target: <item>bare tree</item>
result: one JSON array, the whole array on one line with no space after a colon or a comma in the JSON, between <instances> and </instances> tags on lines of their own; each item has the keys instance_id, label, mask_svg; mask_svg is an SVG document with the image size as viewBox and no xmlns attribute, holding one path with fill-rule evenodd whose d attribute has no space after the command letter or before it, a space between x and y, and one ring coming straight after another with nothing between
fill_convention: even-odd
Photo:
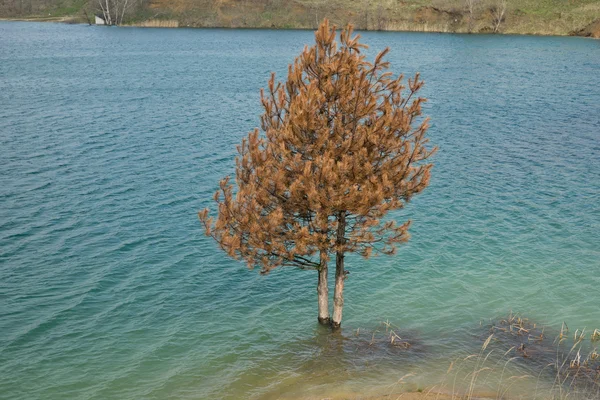
<instances>
[{"instance_id":1,"label":"bare tree","mask_svg":"<svg viewBox=\"0 0 600 400\"><path fill-rule=\"evenodd\" d=\"M86 9L82 9L84 10L82 11L86 20L90 26L92 25L93 21L89 16Z\"/></svg>"},{"instance_id":2,"label":"bare tree","mask_svg":"<svg viewBox=\"0 0 600 400\"><path fill-rule=\"evenodd\" d=\"M507 8L507 0L498 0L496 4L491 7L491 11L494 25L494 33L498 33L501 23L505 20L505 16Z\"/></svg>"},{"instance_id":3,"label":"bare tree","mask_svg":"<svg viewBox=\"0 0 600 400\"><path fill-rule=\"evenodd\" d=\"M474 15L476 10L477 4L478 4L480 0L466 0L466 4L468 17L468 32L471 33L473 29L475 16L474 18Z\"/></svg>"},{"instance_id":4,"label":"bare tree","mask_svg":"<svg viewBox=\"0 0 600 400\"><path fill-rule=\"evenodd\" d=\"M129 0L97 0L99 6L103 15L104 20L106 25L121 25L123 21L124 16L129 7Z\"/></svg>"}]
</instances>

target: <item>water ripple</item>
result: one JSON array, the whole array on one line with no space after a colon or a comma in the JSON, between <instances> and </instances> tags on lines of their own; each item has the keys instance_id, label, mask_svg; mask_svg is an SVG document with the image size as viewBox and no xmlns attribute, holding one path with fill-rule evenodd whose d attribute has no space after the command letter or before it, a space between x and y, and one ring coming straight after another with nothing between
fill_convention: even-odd
<instances>
[{"instance_id":1,"label":"water ripple","mask_svg":"<svg viewBox=\"0 0 600 400\"><path fill-rule=\"evenodd\" d=\"M390 384L409 371L443 373L452 359L478 345L472 332L479 322L515 310L551 326L568 320L570 326L599 328L600 248L600 75L597 42L574 38L498 37L366 32L369 54L390 45L393 71L420 72L426 80L427 112L432 118L431 141L440 146L430 188L394 217L413 219L412 240L394 257L365 260L350 255L342 347L315 325L315 275L303 271L281 270L264 277L225 257L201 231L195 212L208 205L221 177L232 172L236 143L259 123L259 88L264 86L272 70L285 77L288 63L312 38L312 32L286 31L96 29L84 26L0 22L0 74L0 163L0 395L10 399L265 398L337 390L369 390ZM366 356L350 346L356 330L371 331L387 320L417 335L429 352L399 359L387 353Z\"/></svg>"}]
</instances>

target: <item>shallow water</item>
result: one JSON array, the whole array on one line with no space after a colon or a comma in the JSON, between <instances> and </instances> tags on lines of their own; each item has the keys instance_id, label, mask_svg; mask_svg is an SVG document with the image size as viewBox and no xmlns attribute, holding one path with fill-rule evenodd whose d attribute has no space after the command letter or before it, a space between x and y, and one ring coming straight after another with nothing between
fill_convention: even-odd
<instances>
[{"instance_id":1,"label":"shallow water","mask_svg":"<svg viewBox=\"0 0 600 400\"><path fill-rule=\"evenodd\" d=\"M9 399L270 398L346 393L379 394L401 389L432 388L454 360L479 350L485 330L480 323L515 311L556 330L564 320L572 327L600 328L600 42L578 38L450 35L402 33L364 33L371 54L389 45L393 72L411 75L419 70L426 81L427 113L432 118L431 141L439 147L430 187L396 217L413 219L412 238L395 257L349 258L342 337L334 337L316 325L316 274L284 269L264 277L225 257L203 234L195 213L209 204L219 178L232 172L236 143L259 123L259 87L264 87L271 71L284 74L290 61L312 38L311 31L119 29L0 21L0 397ZM385 320L399 327L399 334L419 338L419 351L401 352L369 345L369 336ZM515 397L528 392L528 386L514 385ZM509 374L523 374L520 366ZM353 339L358 331L365 341Z\"/></svg>"}]
</instances>

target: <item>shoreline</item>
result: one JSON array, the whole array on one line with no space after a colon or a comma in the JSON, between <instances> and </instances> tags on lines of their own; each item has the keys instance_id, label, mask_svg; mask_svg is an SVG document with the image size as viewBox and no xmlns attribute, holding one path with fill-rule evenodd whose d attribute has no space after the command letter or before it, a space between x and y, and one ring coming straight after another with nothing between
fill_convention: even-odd
<instances>
[{"instance_id":1,"label":"shoreline","mask_svg":"<svg viewBox=\"0 0 600 400\"><path fill-rule=\"evenodd\" d=\"M293 397L282 397L283 400L349 400L353 399L358 400L414 400L430 400L434 399L439 400L456 400L464 398L464 396L457 394L452 395L447 393L423 390L424 391L393 392L382 395L365 395L358 393L343 392L331 395L304 397L299 398ZM484 393L478 394L476 393L470 398L480 400L492 400L496 398L493 395Z\"/></svg>"},{"instance_id":2,"label":"shoreline","mask_svg":"<svg viewBox=\"0 0 600 400\"><path fill-rule=\"evenodd\" d=\"M16 18L0 17L0 21L19 22L63 22L63 23L68 20L69 20L69 17L46 17L32 18L22 17ZM83 24L85 23L80 23Z\"/></svg>"},{"instance_id":3,"label":"shoreline","mask_svg":"<svg viewBox=\"0 0 600 400\"><path fill-rule=\"evenodd\" d=\"M295 31L314 31L314 28L308 27L282 27L274 26L270 27L260 26L218 26L214 25L200 26L180 25L177 20L162 20L151 19L124 24L117 27L124 28L148 28L171 29L215 29L238 30L272 30ZM511 31L505 32L481 32L451 31L416 29L419 27L414 25L415 29L354 29L357 32L373 32L406 33L427 33L450 34L481 36L522 36L545 37L574 37L594 39L600 39L600 36L582 35L575 32L571 32L567 34L545 33L523 33ZM51 17L0 17L0 21L13 22L30 22L53 23L62 23L68 25L80 25L97 26L102 27L102 25L91 24L73 16L59 16Z\"/></svg>"},{"instance_id":4,"label":"shoreline","mask_svg":"<svg viewBox=\"0 0 600 400\"><path fill-rule=\"evenodd\" d=\"M424 389L420 391L393 391L388 394L374 395L363 395L359 393L344 393L334 394L333 397L325 397L326 400L346 400L350 399L363 400L420 400L429 400L433 399L440 400L458 400L462 399L483 400L493 400L497 399L497 393L487 392L474 392L469 394L465 393L451 393L440 391ZM314 398L314 400L323 400L323 398Z\"/></svg>"}]
</instances>

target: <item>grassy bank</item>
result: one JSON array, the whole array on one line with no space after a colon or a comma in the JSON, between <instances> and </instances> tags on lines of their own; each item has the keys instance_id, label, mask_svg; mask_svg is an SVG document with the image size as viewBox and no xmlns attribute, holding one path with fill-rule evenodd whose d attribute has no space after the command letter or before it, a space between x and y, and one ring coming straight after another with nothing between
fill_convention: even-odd
<instances>
[{"instance_id":1,"label":"grassy bank","mask_svg":"<svg viewBox=\"0 0 600 400\"><path fill-rule=\"evenodd\" d=\"M256 28L294 29L314 29L325 16L338 25L352 24L359 29L371 30L494 33L550 35L567 35L581 30L600 19L600 0L145 0L141 0L132 4L125 19L127 24L140 26ZM97 11L95 2L80 0L6 0L0 7L0 17L26 18L30 20L63 20L75 22L86 22Z\"/></svg>"},{"instance_id":2,"label":"grassy bank","mask_svg":"<svg viewBox=\"0 0 600 400\"><path fill-rule=\"evenodd\" d=\"M150 7L162 13L173 13L183 26L289 28L315 28L320 20L325 16L340 26L350 22L359 29L372 30L452 32L494 32L515 34L566 35L584 27L600 17L600 1L594 0L507 0L505 13L499 18L502 5L501 0L476 0L471 14L465 0L381 0L377 1L359 0L301 0L295 1L273 0L241 0L197 1L185 0L154 0Z\"/></svg>"}]
</instances>

